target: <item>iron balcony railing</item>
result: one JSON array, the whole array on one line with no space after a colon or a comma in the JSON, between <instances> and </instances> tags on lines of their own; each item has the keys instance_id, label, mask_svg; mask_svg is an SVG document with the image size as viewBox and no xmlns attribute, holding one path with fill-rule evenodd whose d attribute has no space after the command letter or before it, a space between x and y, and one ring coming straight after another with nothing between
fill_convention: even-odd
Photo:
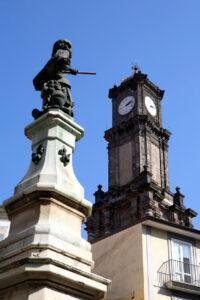
<instances>
[{"instance_id":1,"label":"iron balcony railing","mask_svg":"<svg viewBox=\"0 0 200 300\"><path fill-rule=\"evenodd\" d=\"M174 260L171 259L163 263L159 270L158 271L158 278L160 285L162 285L170 281L179 282L191 285L200 287L200 266L194 265L189 263L189 259L184 259L184 261L180 261Z\"/></svg>"}]
</instances>

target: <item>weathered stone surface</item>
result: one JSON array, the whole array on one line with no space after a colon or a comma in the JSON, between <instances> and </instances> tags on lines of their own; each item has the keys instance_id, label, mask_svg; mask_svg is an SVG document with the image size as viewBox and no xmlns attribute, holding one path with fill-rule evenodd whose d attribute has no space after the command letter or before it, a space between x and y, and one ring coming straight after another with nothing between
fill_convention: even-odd
<instances>
[{"instance_id":1,"label":"weathered stone surface","mask_svg":"<svg viewBox=\"0 0 200 300\"><path fill-rule=\"evenodd\" d=\"M42 145L44 149L41 159L37 165L32 160L28 172L19 184L15 187L15 198L19 197L23 194L26 194L36 190L45 190L58 192L75 202L80 202L90 214L91 207L91 203L84 199L84 190L74 174L72 162L72 156L75 146L75 141L78 141L84 135L84 130L79 125L74 122L74 120L58 109L52 109L25 128L25 133L28 138L32 140L32 146L33 152L37 151L38 146ZM61 149L66 149L66 153L70 155L69 163L65 166L62 162L59 153Z\"/></svg>"},{"instance_id":2,"label":"weathered stone surface","mask_svg":"<svg viewBox=\"0 0 200 300\"><path fill-rule=\"evenodd\" d=\"M112 100L112 111L113 127L105 131L105 138L108 143L108 154L109 182L108 191L99 193L95 192L95 204L93 205L92 216L88 219L86 225L90 242L95 242L109 235L120 231L147 218L151 217L181 225L187 228L192 228L192 218L196 216L195 212L184 207L175 205L176 199L176 195L170 191L168 169L168 141L170 136L170 132L162 127L162 119L161 102L164 92L157 87L148 79L147 75L138 71L133 75L124 80L119 86L114 86L109 92L109 96ZM135 98L135 106L128 114L120 115L118 109L122 100L131 95ZM145 104L145 97L152 97L157 113L154 116L150 114Z\"/></svg>"}]
</instances>

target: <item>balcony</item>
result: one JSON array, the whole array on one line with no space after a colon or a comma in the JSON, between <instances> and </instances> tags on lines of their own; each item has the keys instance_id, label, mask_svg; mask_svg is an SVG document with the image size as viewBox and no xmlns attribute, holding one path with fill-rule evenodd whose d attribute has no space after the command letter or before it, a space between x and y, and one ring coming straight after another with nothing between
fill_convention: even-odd
<instances>
[{"instance_id":1,"label":"balcony","mask_svg":"<svg viewBox=\"0 0 200 300\"><path fill-rule=\"evenodd\" d=\"M165 262L164 262L158 271L158 278L160 286L164 286L169 289L171 290L175 290L185 292L191 294L193 294L200 295L200 266L194 265L184 261L185 262L174 260L169 260Z\"/></svg>"}]
</instances>

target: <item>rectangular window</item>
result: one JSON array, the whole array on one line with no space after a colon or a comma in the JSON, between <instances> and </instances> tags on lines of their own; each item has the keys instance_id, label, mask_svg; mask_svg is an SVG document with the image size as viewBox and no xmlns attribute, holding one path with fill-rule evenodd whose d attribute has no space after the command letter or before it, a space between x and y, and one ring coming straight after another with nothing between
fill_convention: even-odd
<instances>
[{"instance_id":1,"label":"rectangular window","mask_svg":"<svg viewBox=\"0 0 200 300\"><path fill-rule=\"evenodd\" d=\"M192 275L193 277L193 271L192 269L193 265L192 248L192 244L187 242L184 242L180 240L172 239L172 253L171 267L172 279L176 281L191 284L193 280Z\"/></svg>"}]
</instances>

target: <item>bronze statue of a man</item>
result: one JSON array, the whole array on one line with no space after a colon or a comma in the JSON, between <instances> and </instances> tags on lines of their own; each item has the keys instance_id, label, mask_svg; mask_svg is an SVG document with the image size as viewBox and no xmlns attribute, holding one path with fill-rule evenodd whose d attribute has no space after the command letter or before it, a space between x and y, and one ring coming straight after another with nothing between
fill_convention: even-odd
<instances>
[{"instance_id":1,"label":"bronze statue of a man","mask_svg":"<svg viewBox=\"0 0 200 300\"><path fill-rule=\"evenodd\" d=\"M32 113L32 114L35 119L39 117L46 112L47 109L54 108L58 108L66 113L71 116L73 116L73 102L71 94L71 87L69 82L66 77L66 74L73 74L71 75L82 74L94 75L97 73L91 72L79 72L78 70L70 68L72 55L71 50L71 43L67 40L61 39L63 40L59 40L54 44L51 58L40 72L36 76L33 80L33 85L37 91L41 91L41 96L43 100L42 112L35 108Z\"/></svg>"},{"instance_id":2,"label":"bronze statue of a man","mask_svg":"<svg viewBox=\"0 0 200 300\"><path fill-rule=\"evenodd\" d=\"M71 116L73 116L73 110L72 112L73 105L73 101L71 95L71 88L70 84L65 75L67 73L75 75L79 72L71 68L70 68L72 52L71 54L71 43L67 40L59 40L54 44L51 58L44 67L37 75L33 80L33 85L37 91L41 91L41 96L43 100L43 111L49 108L59 108Z\"/></svg>"}]
</instances>

